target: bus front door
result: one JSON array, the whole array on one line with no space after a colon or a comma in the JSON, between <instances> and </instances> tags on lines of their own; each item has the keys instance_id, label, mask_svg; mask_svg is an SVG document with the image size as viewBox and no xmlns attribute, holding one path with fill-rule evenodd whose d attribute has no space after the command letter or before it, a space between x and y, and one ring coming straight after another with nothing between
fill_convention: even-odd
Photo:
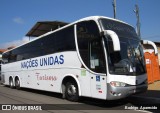
<instances>
[{"instance_id":1,"label":"bus front door","mask_svg":"<svg viewBox=\"0 0 160 113\"><path fill-rule=\"evenodd\" d=\"M100 40L93 40L95 41L91 41L89 45L90 51L90 69L94 72L96 73L90 73L91 77L90 86L91 84L91 93L92 97L102 99L106 99L106 92L107 88L106 83L107 79L106 81L106 75L102 73L105 73L106 72L105 61L103 51Z\"/></svg>"}]
</instances>

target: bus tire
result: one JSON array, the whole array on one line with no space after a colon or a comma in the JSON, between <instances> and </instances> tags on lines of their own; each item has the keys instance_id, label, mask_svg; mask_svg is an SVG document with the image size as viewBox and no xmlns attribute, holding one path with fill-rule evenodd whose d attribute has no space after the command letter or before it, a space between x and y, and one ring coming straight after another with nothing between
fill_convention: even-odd
<instances>
[{"instance_id":1,"label":"bus tire","mask_svg":"<svg viewBox=\"0 0 160 113\"><path fill-rule=\"evenodd\" d=\"M9 87L13 89L14 87L13 79L10 77L9 82Z\"/></svg>"},{"instance_id":2,"label":"bus tire","mask_svg":"<svg viewBox=\"0 0 160 113\"><path fill-rule=\"evenodd\" d=\"M75 81L69 81L71 82L67 82L65 86L66 86L65 91L65 95L66 99L70 101L74 101L74 102L79 100L78 86L77 85Z\"/></svg>"},{"instance_id":3,"label":"bus tire","mask_svg":"<svg viewBox=\"0 0 160 113\"><path fill-rule=\"evenodd\" d=\"M20 87L20 81L18 77L15 79L15 85L16 89L18 89L19 91Z\"/></svg>"}]
</instances>

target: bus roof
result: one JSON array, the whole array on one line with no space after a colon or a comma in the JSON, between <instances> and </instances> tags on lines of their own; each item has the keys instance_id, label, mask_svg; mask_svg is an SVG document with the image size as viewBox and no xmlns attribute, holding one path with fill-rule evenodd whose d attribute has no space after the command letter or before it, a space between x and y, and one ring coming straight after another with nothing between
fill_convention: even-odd
<instances>
[{"instance_id":1,"label":"bus roof","mask_svg":"<svg viewBox=\"0 0 160 113\"><path fill-rule=\"evenodd\" d=\"M87 21L92 20L97 21L102 18L103 19L107 19L115 21L129 25L129 26L132 26L130 25L129 24L124 22L117 19L107 17L103 16L88 16L90 17L83 18L74 22L73 22L69 24L64 25L64 26L54 30L55 31L51 31L47 32L46 33L41 35L30 41L26 43L24 43L12 49L8 50L3 53L5 53L9 51L11 51L17 48L26 44L34 41L39 39L40 38L41 38L55 32L67 27L68 27L82 21ZM59 22L57 21L52 21L55 22ZM32 30L33 29L29 30L32 31ZM26 33L29 34L29 33L30 32Z\"/></svg>"}]
</instances>

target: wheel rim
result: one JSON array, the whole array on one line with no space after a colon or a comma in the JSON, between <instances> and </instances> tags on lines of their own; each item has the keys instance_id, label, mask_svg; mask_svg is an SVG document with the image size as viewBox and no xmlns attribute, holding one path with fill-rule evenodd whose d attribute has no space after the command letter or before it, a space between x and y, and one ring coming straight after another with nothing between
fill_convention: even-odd
<instances>
[{"instance_id":1,"label":"wheel rim","mask_svg":"<svg viewBox=\"0 0 160 113\"><path fill-rule=\"evenodd\" d=\"M13 87L13 80L10 80L10 87Z\"/></svg>"},{"instance_id":2,"label":"wheel rim","mask_svg":"<svg viewBox=\"0 0 160 113\"><path fill-rule=\"evenodd\" d=\"M77 86L72 85L71 84L68 88L67 92L69 96L75 96L77 94L76 87Z\"/></svg>"},{"instance_id":3,"label":"wheel rim","mask_svg":"<svg viewBox=\"0 0 160 113\"><path fill-rule=\"evenodd\" d=\"M16 83L16 87L19 87L20 86L20 82L17 78Z\"/></svg>"}]
</instances>

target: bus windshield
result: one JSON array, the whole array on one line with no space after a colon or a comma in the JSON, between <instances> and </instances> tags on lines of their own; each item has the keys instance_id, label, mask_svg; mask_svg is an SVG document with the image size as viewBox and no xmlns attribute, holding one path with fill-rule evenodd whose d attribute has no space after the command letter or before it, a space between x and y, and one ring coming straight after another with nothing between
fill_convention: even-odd
<instances>
[{"instance_id":1,"label":"bus windshield","mask_svg":"<svg viewBox=\"0 0 160 113\"><path fill-rule=\"evenodd\" d=\"M145 73L146 72L144 58L142 47L137 35L134 29L130 26L122 23L104 19L103 19L101 20L100 21L102 26L104 30L112 30L117 33L117 34L119 37L121 50L116 52L113 49L113 45L112 41L110 37L104 38L106 49L108 56L108 63L110 75L111 74L123 75L121 74L130 75L140 75Z\"/></svg>"}]
</instances>

